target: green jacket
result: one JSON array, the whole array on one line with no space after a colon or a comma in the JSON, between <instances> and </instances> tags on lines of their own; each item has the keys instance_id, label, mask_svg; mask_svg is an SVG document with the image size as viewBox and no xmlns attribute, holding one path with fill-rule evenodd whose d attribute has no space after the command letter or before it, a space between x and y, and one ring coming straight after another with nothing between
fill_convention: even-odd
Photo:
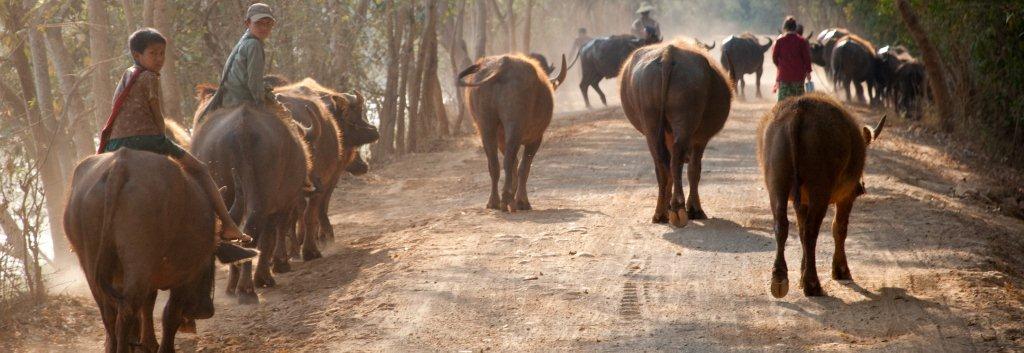
<instances>
[{"instance_id":1,"label":"green jacket","mask_svg":"<svg viewBox=\"0 0 1024 353\"><path fill-rule=\"evenodd\" d=\"M269 103L274 101L274 96L272 92L272 88L263 82L265 67L264 43L254 36L247 30L233 49L226 62L222 74L218 90L200 116L201 118L210 112L223 107L234 107L247 102L260 103Z\"/></svg>"}]
</instances>

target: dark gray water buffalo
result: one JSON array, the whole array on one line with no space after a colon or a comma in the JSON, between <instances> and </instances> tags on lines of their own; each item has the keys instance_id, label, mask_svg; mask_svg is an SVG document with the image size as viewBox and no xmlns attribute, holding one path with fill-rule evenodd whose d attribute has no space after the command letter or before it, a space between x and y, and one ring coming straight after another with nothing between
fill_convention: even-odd
<instances>
[{"instance_id":1,"label":"dark gray water buffalo","mask_svg":"<svg viewBox=\"0 0 1024 353\"><path fill-rule=\"evenodd\" d=\"M669 222L678 228L686 225L688 219L703 219L707 217L700 204L698 189L703 152L709 140L721 130L729 114L732 97L732 88L723 70L704 50L683 41L643 47L632 54L623 68L620 80L620 94L623 109L632 125L645 136L654 163L659 189L657 205L652 220L655 224ZM688 158L688 178L690 189L689 197L684 199L681 172Z\"/></svg>"},{"instance_id":2,"label":"dark gray water buffalo","mask_svg":"<svg viewBox=\"0 0 1024 353\"><path fill-rule=\"evenodd\" d=\"M204 122L196 128L191 151L202 161L206 162L216 183L225 187L225 200L232 204L231 214L256 241L261 253L254 275L251 262L232 267L227 288L228 295L237 295L240 303L258 303L255 286L274 286L275 282L269 269L278 236L286 234L295 208L301 206L310 166L310 153L302 134L290 116L278 116L267 107L248 104L236 107L219 109L208 114ZM211 90L200 90L200 111L209 99Z\"/></svg>"},{"instance_id":3,"label":"dark gray water buffalo","mask_svg":"<svg viewBox=\"0 0 1024 353\"><path fill-rule=\"evenodd\" d=\"M873 101L876 97L873 91L876 83L875 70L878 66L874 48L869 42L853 35L849 35L837 42L832 51L830 67L834 88L840 85L846 90L846 101L852 101L851 97L850 84L853 84L860 102L865 102L864 89L861 84L865 84L869 95Z\"/></svg>"},{"instance_id":4,"label":"dark gray water buffalo","mask_svg":"<svg viewBox=\"0 0 1024 353\"><path fill-rule=\"evenodd\" d=\"M830 65L831 65L832 50L837 42L849 35L849 31L843 28L830 28L821 31L816 38L816 42L810 43L811 51L811 58L813 63L823 67L828 75L831 75ZM808 34L808 39L810 34Z\"/></svg>"},{"instance_id":5,"label":"dark gray water buffalo","mask_svg":"<svg viewBox=\"0 0 1024 353\"><path fill-rule=\"evenodd\" d=\"M652 36L643 40L631 35L616 35L609 37L597 38L591 41L580 50L579 59L581 64L582 78L579 86L587 108L591 107L588 94L588 88L592 86L599 96L603 104L607 107L607 101L605 95L598 85L601 80L618 76L620 69L628 56L635 50L645 45L656 43L662 40Z\"/></svg>"},{"instance_id":6,"label":"dark gray water buffalo","mask_svg":"<svg viewBox=\"0 0 1024 353\"><path fill-rule=\"evenodd\" d=\"M848 223L854 200L865 191L861 181L865 164L866 148L880 133L884 125L885 117L873 128L862 126L834 99L818 92L780 102L760 122L757 135L757 154L769 195L777 247L770 287L773 297L780 298L787 294L789 285L785 256L785 243L788 236L789 222L787 216L788 202L792 201L797 214L802 256L800 283L806 296L819 296L823 293L817 274L815 262L815 247L821 224L830 204L837 205L831 233L836 241L832 264L832 277L837 280L852 280L846 257L845 244Z\"/></svg>"},{"instance_id":7,"label":"dark gray water buffalo","mask_svg":"<svg viewBox=\"0 0 1024 353\"><path fill-rule=\"evenodd\" d=\"M764 45L760 44L755 36L749 32L738 35L729 36L723 43L721 56L720 60L721 64L729 74L733 84L738 89L740 98L745 98L745 83L744 76L747 74L755 74L756 78L755 85L757 98L762 98L760 82L763 71L763 64L765 52L769 50L773 43L772 39L768 37L768 43Z\"/></svg>"},{"instance_id":8,"label":"dark gray water buffalo","mask_svg":"<svg viewBox=\"0 0 1024 353\"><path fill-rule=\"evenodd\" d=\"M491 182L491 193L486 207L510 212L533 209L528 198L526 185L533 159L539 149L546 129L550 123L553 112L553 92L564 80L566 73L566 59L562 56L560 73L557 78L549 78L536 60L519 54L484 57L458 75L459 85L464 87L465 100L480 135L487 159ZM500 167L497 155L499 149L504 156L505 184L499 197L498 189ZM518 153L523 145L523 163L518 165Z\"/></svg>"},{"instance_id":9,"label":"dark gray water buffalo","mask_svg":"<svg viewBox=\"0 0 1024 353\"><path fill-rule=\"evenodd\" d=\"M181 326L195 319L206 319L213 315L212 300L209 296L214 280L215 218L209 202L198 184L176 163L165 156L131 149L121 149L116 152L90 156L79 163L75 170L63 220L69 242L78 258L100 312L107 335L106 352L130 352L136 350L174 352L174 336ZM162 344L158 345L154 332L152 315L158 290L170 290L170 296L164 309Z\"/></svg>"}]
</instances>

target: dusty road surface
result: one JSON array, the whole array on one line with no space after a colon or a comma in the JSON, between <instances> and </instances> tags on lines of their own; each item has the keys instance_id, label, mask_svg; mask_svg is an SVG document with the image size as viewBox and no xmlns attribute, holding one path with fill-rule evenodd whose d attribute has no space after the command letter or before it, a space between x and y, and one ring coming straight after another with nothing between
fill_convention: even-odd
<instances>
[{"instance_id":1,"label":"dusty road surface","mask_svg":"<svg viewBox=\"0 0 1024 353\"><path fill-rule=\"evenodd\" d=\"M485 159L474 136L448 151L411 156L377 170L366 178L345 180L335 195L331 219L339 238L323 259L294 265L294 272L277 276L279 287L261 290L261 305L241 306L217 289L217 316L199 324L199 335L180 335L177 344L181 351L270 352L376 352L725 351L854 351L911 352L1018 351L1024 349L1024 293L1020 274L1024 222L1001 215L986 204L957 196L955 182L978 179L968 169L944 157L935 146L917 142L896 122L871 149L865 182L869 192L855 204L847 247L854 282L843 283L828 279L833 245L827 216L818 245L817 265L827 297L806 299L795 286L784 299L774 299L767 293L774 248L768 203L754 153L755 124L770 102L736 103L724 131L711 142L705 155L700 197L710 220L692 222L682 230L649 223L657 190L651 161L641 136L627 123L619 107L557 115L535 162L529 186L534 211L508 214L484 209L489 188ZM103 336L96 328L65 347L100 349ZM787 251L791 278L798 278L799 242L792 229ZM879 116L861 110L863 120L873 124Z\"/></svg>"}]
</instances>

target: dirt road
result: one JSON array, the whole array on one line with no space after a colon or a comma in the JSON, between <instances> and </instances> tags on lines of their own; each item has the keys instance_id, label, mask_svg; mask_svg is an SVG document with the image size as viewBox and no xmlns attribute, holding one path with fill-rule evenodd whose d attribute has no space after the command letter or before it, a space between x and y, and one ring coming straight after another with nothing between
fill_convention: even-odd
<instances>
[{"instance_id":1,"label":"dirt road","mask_svg":"<svg viewBox=\"0 0 1024 353\"><path fill-rule=\"evenodd\" d=\"M1011 351L1024 349L1024 292L1019 274L1024 222L994 213L984 205L955 196L953 181L972 176L964 168L949 161L933 146L914 142L897 122L871 149L865 182L869 192L856 203L847 246L854 282L842 283L828 279L833 245L828 225L821 230L817 265L828 297L807 299L796 289L778 301L767 293L774 248L768 203L755 158L753 141L757 119L772 103L736 103L724 131L711 142L705 155L701 189L703 205L711 220L692 222L682 230L649 223L655 200L656 186L651 161L641 136L631 128L619 108L558 114L534 165L530 187L534 211L512 214L484 210L489 185L485 160L475 138L468 138L453 150L404 158L364 178L344 180L335 196L331 219L339 238L323 259L294 265L296 271L278 276L278 288L261 290L262 305L240 306L217 290L218 312L214 319L200 322L200 335L179 336L178 348L185 351L359 351L374 352L483 351L538 352L561 351L843 351L916 352ZM799 241L793 230L787 248L792 278L798 278ZM87 341L99 345L102 337L94 330ZM878 117L867 114L863 120L874 123Z\"/></svg>"}]
</instances>

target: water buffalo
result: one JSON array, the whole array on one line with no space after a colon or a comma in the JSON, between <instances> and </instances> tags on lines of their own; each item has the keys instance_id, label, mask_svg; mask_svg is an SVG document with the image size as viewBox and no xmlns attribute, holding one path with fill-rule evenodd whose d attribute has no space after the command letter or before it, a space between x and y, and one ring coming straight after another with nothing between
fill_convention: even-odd
<instances>
[{"instance_id":1,"label":"water buffalo","mask_svg":"<svg viewBox=\"0 0 1024 353\"><path fill-rule=\"evenodd\" d=\"M74 172L63 220L68 239L79 260L93 296L98 305L107 335L106 352L130 352L138 347L151 351L174 352L174 334L193 319L205 319L214 315L210 293L214 283L215 214L200 186L175 162L165 156L131 149L121 149L116 152L90 156L80 162ZM164 311L162 344L158 345L154 332L152 313L158 290L170 290L170 296Z\"/></svg>"},{"instance_id":2,"label":"water buffalo","mask_svg":"<svg viewBox=\"0 0 1024 353\"><path fill-rule=\"evenodd\" d=\"M698 191L702 157L708 141L722 129L729 114L732 98L732 88L722 69L705 51L683 41L644 47L631 54L620 75L620 93L623 109L632 125L645 136L654 164L659 187L659 195L652 222L657 223L671 222L676 227L685 226L689 219L703 219L707 217L701 206ZM684 199L681 173L685 158L689 158L688 180L690 188L689 197Z\"/></svg>"},{"instance_id":3,"label":"water buffalo","mask_svg":"<svg viewBox=\"0 0 1024 353\"><path fill-rule=\"evenodd\" d=\"M847 36L850 32L843 28L830 28L821 31L816 38L816 43L810 43L811 51L811 58L813 63L823 67L828 75L831 75L830 67L831 63L832 51L836 43ZM809 40L810 34L807 35Z\"/></svg>"},{"instance_id":4,"label":"water buffalo","mask_svg":"<svg viewBox=\"0 0 1024 353\"><path fill-rule=\"evenodd\" d=\"M832 231L836 243L832 266L832 278L839 280L851 280L845 252L845 242L850 213L855 199L865 192L861 181L865 163L866 148L880 133L884 125L885 116L874 129L861 125L835 100L821 93L813 93L778 103L760 122L757 135L757 154L769 195L777 247L770 286L772 295L777 298L785 296L788 291L787 265L784 256L789 224L787 217L787 202L792 200L797 216L800 241L802 245L801 283L805 296L823 296L815 265L815 246L821 224L829 204L836 204L836 211Z\"/></svg>"},{"instance_id":5,"label":"water buffalo","mask_svg":"<svg viewBox=\"0 0 1024 353\"><path fill-rule=\"evenodd\" d=\"M748 32L738 35L729 36L723 43L722 52L720 60L722 66L729 72L730 78L735 87L738 82L739 96L745 98L745 83L744 76L747 74L755 74L756 78L755 85L757 98L762 98L760 82L763 71L763 63L765 54L772 46L773 42L771 38L768 38L768 43L764 45L759 44L758 39L752 34Z\"/></svg>"},{"instance_id":6,"label":"water buffalo","mask_svg":"<svg viewBox=\"0 0 1024 353\"><path fill-rule=\"evenodd\" d=\"M566 58L562 56L560 72L556 78L549 78L536 60L519 54L510 54L482 58L459 74L457 83L464 88L465 101L481 138L491 179L491 193L486 207L510 212L533 209L528 199L526 186L532 162L542 142L544 132L550 123L553 112L553 92L563 82L566 75ZM497 155L499 149L504 156L505 182L499 199L498 186L500 167ZM518 165L519 146L524 146L522 164Z\"/></svg>"},{"instance_id":7,"label":"water buffalo","mask_svg":"<svg viewBox=\"0 0 1024 353\"><path fill-rule=\"evenodd\" d=\"M291 86L299 90L312 93L320 98L330 116L335 122L343 135L338 172L330 179L326 181L324 192L327 202L343 171L356 175L362 175L368 172L369 166L362 158L360 151L361 147L378 141L380 137L378 129L367 121L365 99L360 92L340 93L322 86L313 79L307 78ZM334 233L327 216L328 204L325 203L320 216L322 225L320 239L331 242L334 238Z\"/></svg>"},{"instance_id":8,"label":"water buffalo","mask_svg":"<svg viewBox=\"0 0 1024 353\"><path fill-rule=\"evenodd\" d=\"M921 101L926 95L927 90L926 81L925 69L923 64L915 60L911 59L910 61L902 63L894 73L892 87L892 95L893 105L897 112L904 115L909 119L918 121L921 117Z\"/></svg>"},{"instance_id":9,"label":"water buffalo","mask_svg":"<svg viewBox=\"0 0 1024 353\"><path fill-rule=\"evenodd\" d=\"M587 108L591 107L588 94L588 87L593 87L599 96L603 104L607 106L606 96L598 85L601 80L618 76L620 70L627 57L635 50L645 45L656 43L662 39L650 36L646 39L639 39L631 35L616 35L609 37L597 38L584 45L579 54L581 64L582 78L579 86Z\"/></svg>"},{"instance_id":10,"label":"water buffalo","mask_svg":"<svg viewBox=\"0 0 1024 353\"><path fill-rule=\"evenodd\" d=\"M317 245L321 225L319 213L325 213L330 196L328 192L333 190L336 175L340 173L341 160L340 156L341 146L345 137L318 96L287 87L274 90L283 104L292 112L292 117L305 132L304 139L310 147L312 166L310 172L310 179L317 189L292 216L298 223L298 236L301 240L297 242L302 244L301 255L304 262L322 257ZM289 237L278 237L275 253L274 264L274 272L287 272L290 268L287 261L289 255L286 243Z\"/></svg>"},{"instance_id":11,"label":"water buffalo","mask_svg":"<svg viewBox=\"0 0 1024 353\"><path fill-rule=\"evenodd\" d=\"M291 117L279 116L267 107L253 104L247 104L236 107L219 109L206 115L205 120L194 131L192 151L199 159L207 163L215 182L225 188L225 200L233 204L231 214L255 240L261 252L254 276L251 261L239 266L232 266L227 289L229 295L238 295L239 303L259 303L254 287L276 285L269 268L278 236L288 231L290 217L305 195L304 188L310 168L310 153L301 133ZM199 112L208 101L210 89L201 90Z\"/></svg>"},{"instance_id":12,"label":"water buffalo","mask_svg":"<svg viewBox=\"0 0 1024 353\"><path fill-rule=\"evenodd\" d=\"M875 55L875 49L869 42L853 35L848 35L836 43L832 51L830 67L834 87L841 86L845 88L847 101L852 101L849 86L853 84L860 102L865 102L864 89L861 85L862 82L867 86L868 94L873 101L877 97L873 93L875 85L875 70L878 66Z\"/></svg>"}]
</instances>

